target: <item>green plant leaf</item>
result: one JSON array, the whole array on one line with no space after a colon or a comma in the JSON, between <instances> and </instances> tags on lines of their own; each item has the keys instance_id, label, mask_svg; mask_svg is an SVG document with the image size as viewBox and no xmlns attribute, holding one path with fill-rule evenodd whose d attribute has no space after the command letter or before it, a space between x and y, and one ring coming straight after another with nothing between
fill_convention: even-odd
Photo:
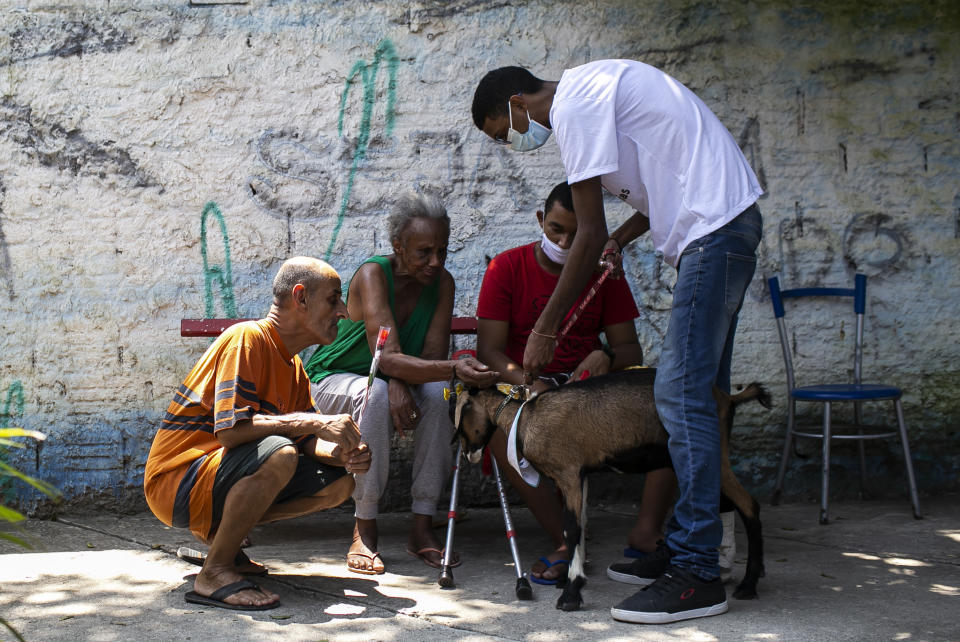
<instances>
[{"instance_id":1,"label":"green plant leaf","mask_svg":"<svg viewBox=\"0 0 960 642\"><path fill-rule=\"evenodd\" d=\"M21 521L25 518L23 515L17 511L2 505L0 505L0 519L9 522L13 523Z\"/></svg>"},{"instance_id":2,"label":"green plant leaf","mask_svg":"<svg viewBox=\"0 0 960 642\"><path fill-rule=\"evenodd\" d=\"M34 439L38 441L42 441L46 439L46 434L37 431L25 429L18 427L5 427L0 429L0 438L27 437Z\"/></svg>"},{"instance_id":3,"label":"green plant leaf","mask_svg":"<svg viewBox=\"0 0 960 642\"><path fill-rule=\"evenodd\" d=\"M24 638L19 634L17 630L12 627L6 620L0 617L0 623L12 633L19 642L25 642Z\"/></svg>"},{"instance_id":4,"label":"green plant leaf","mask_svg":"<svg viewBox=\"0 0 960 642\"><path fill-rule=\"evenodd\" d=\"M8 533L0 532L0 539L8 541L24 548L33 549L33 546L27 541L21 538L15 536Z\"/></svg>"},{"instance_id":5,"label":"green plant leaf","mask_svg":"<svg viewBox=\"0 0 960 642\"><path fill-rule=\"evenodd\" d=\"M59 492L56 488L49 484L40 480L34 478L21 472L15 468L4 462L0 461L0 475L4 475L14 477L28 484L43 493L51 497L59 496Z\"/></svg>"}]
</instances>

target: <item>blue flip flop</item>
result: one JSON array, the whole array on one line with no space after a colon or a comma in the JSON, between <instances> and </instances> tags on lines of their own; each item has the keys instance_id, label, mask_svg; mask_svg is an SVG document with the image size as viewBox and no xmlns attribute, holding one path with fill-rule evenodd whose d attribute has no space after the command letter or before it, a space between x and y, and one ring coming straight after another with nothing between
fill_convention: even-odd
<instances>
[{"instance_id":1,"label":"blue flip flop","mask_svg":"<svg viewBox=\"0 0 960 642\"><path fill-rule=\"evenodd\" d=\"M531 574L529 577L530 581L542 585L556 585L562 581L567 579L564 575L553 579L545 579L536 577ZM540 557L538 560L546 565L546 570L556 565L563 564L569 566L569 561L561 559L551 563L546 557Z\"/></svg>"}]
</instances>

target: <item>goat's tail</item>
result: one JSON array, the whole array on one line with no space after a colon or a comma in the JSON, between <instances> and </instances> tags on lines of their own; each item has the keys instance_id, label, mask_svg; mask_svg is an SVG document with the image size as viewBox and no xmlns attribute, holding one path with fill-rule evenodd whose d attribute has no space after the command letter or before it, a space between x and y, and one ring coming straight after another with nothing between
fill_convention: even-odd
<instances>
[{"instance_id":1,"label":"goat's tail","mask_svg":"<svg viewBox=\"0 0 960 642\"><path fill-rule=\"evenodd\" d=\"M752 382L743 390L739 393L729 397L729 406L726 418L726 425L722 428L725 430L726 438L729 440L737 407L743 403L755 400L759 402L762 406L769 409L771 406L771 397L764 387L758 382Z\"/></svg>"}]
</instances>

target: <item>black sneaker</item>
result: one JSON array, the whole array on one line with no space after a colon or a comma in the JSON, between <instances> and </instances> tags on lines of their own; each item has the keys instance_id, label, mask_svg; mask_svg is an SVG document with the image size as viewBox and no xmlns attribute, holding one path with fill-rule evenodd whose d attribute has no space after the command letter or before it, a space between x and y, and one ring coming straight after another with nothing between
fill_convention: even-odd
<instances>
[{"instance_id":1,"label":"black sneaker","mask_svg":"<svg viewBox=\"0 0 960 642\"><path fill-rule=\"evenodd\" d=\"M645 586L652 584L669 568L671 555L671 551L664 542L660 541L655 551L643 557L629 562L613 564L608 567L607 574L610 579L624 583Z\"/></svg>"},{"instance_id":2,"label":"black sneaker","mask_svg":"<svg viewBox=\"0 0 960 642\"><path fill-rule=\"evenodd\" d=\"M728 611L725 588L719 578L706 582L693 573L673 566L652 584L639 591L611 609L611 614L614 619L627 622L659 624L722 614Z\"/></svg>"}]
</instances>

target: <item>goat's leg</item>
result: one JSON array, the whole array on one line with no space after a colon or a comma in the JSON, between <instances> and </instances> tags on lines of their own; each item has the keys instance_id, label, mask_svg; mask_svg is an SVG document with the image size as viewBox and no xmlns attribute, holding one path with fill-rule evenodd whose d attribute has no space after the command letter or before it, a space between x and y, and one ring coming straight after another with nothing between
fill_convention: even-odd
<instances>
[{"instance_id":1,"label":"goat's leg","mask_svg":"<svg viewBox=\"0 0 960 642\"><path fill-rule=\"evenodd\" d=\"M585 494L581 485L585 480L578 479L576 483L570 488L566 488L564 493L563 526L565 543L571 556L568 571L567 581L556 604L556 608L565 611L579 610L583 603L581 592L586 583L584 568L584 562L585 548L582 541L583 531L580 520L585 509L584 502Z\"/></svg>"},{"instance_id":2,"label":"goat's leg","mask_svg":"<svg viewBox=\"0 0 960 642\"><path fill-rule=\"evenodd\" d=\"M743 520L748 540L748 550L747 567L743 579L734 591L734 598L739 599L754 599L758 598L757 589L757 584L760 577L764 576L765 572L763 560L763 542L761 522L759 518L760 507L757 501L751 498L751 513L748 513L737 506L737 510Z\"/></svg>"},{"instance_id":3,"label":"goat's leg","mask_svg":"<svg viewBox=\"0 0 960 642\"><path fill-rule=\"evenodd\" d=\"M734 598L739 599L753 599L757 597L756 589L759 578L764 575L762 527L759 516L760 508L758 503L742 486L729 470L724 470L722 494L732 502L743 521L748 541L747 567L743 579L734 591Z\"/></svg>"},{"instance_id":4,"label":"goat's leg","mask_svg":"<svg viewBox=\"0 0 960 642\"><path fill-rule=\"evenodd\" d=\"M769 407L769 396L760 384L752 383L741 394L727 398L722 392L718 398L718 414L720 418L722 461L721 494L734 504L744 524L748 540L748 555L747 566L743 579L734 591L734 598L739 599L753 599L757 597L756 589L758 581L764 574L762 529L759 517L760 508L758 503L745 489L733 473L729 460L729 441L735 409L739 404L756 398L765 407Z\"/></svg>"}]
</instances>

